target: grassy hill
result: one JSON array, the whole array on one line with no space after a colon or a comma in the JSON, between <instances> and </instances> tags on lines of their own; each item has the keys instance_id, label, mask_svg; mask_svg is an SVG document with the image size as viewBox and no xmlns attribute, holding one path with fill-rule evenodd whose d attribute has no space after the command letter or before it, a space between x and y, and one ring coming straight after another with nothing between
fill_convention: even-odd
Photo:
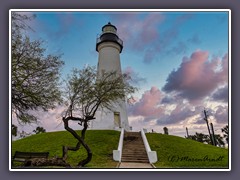
<instances>
[{"instance_id":1,"label":"grassy hill","mask_svg":"<svg viewBox=\"0 0 240 180\"><path fill-rule=\"evenodd\" d=\"M49 152L49 157L53 157L55 156L62 157L62 146L64 145L71 146L75 147L77 142L69 132L65 131L61 131L57 132L52 132L33 135L29 137L19 140L12 142L12 155L14 155L15 151L44 152ZM118 148L118 144L120 132L112 130L87 130L85 140L91 149L93 154L92 161L84 167L95 168L114 168L117 166L117 162L113 161L113 150L116 150ZM67 161L72 165L76 166L79 161L87 157L87 153L82 146L79 151L75 152L69 151L68 153L68 157Z\"/></svg>"},{"instance_id":2,"label":"grassy hill","mask_svg":"<svg viewBox=\"0 0 240 180\"><path fill-rule=\"evenodd\" d=\"M158 162L154 164L157 168L228 168L228 150L204 144L191 140L169 135L164 135L156 133L146 133L150 146L153 151L157 151L158 158ZM89 168L114 168L117 166L117 162L113 161L113 156L112 152L117 149L120 132L112 130L88 130L86 133L86 141L93 153L92 161L85 166ZM59 132L52 132L34 135L20 140L14 141L12 144L12 156L17 151L43 152L46 151L50 153L50 157L56 156L61 157L62 153L62 145L74 146L76 145L76 141L71 134L65 131L61 131ZM80 160L86 157L86 151L81 147L80 150L76 152L69 151L68 158L68 162L73 165L77 165Z\"/></svg>"},{"instance_id":3,"label":"grassy hill","mask_svg":"<svg viewBox=\"0 0 240 180\"><path fill-rule=\"evenodd\" d=\"M153 133L147 133L146 136L149 142L152 151L157 151L158 162L153 165L159 168L228 168L228 150L210 145L201 143L196 141L175 136Z\"/></svg>"}]
</instances>

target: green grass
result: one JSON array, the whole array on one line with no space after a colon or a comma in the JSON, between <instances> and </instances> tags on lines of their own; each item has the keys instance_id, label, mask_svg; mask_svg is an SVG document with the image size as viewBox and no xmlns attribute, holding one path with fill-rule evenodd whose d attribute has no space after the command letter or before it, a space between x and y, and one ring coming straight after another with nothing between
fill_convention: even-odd
<instances>
[{"instance_id":1,"label":"green grass","mask_svg":"<svg viewBox=\"0 0 240 180\"><path fill-rule=\"evenodd\" d=\"M228 150L226 149L220 148L179 137L170 135L166 135L155 133L147 133L146 135L152 150L157 152L158 160L159 161L153 164L158 168L228 168ZM120 133L119 131L109 130L88 130L86 133L86 141L93 153L92 161L85 166L87 168L114 168L117 166L118 162L113 161L113 150L117 149ZM16 151L45 152L49 152L51 157L57 156L62 157L62 145L75 146L77 142L72 136L71 134L66 131L61 131L59 132L52 132L34 135L23 139L12 142L12 156ZM84 159L87 155L85 150L82 146L79 151L75 152L69 151L67 160L72 166L76 166L80 160ZM206 156L210 159L216 159L223 156L222 160L216 161L203 161ZM16 165L20 164L14 163Z\"/></svg>"},{"instance_id":2,"label":"green grass","mask_svg":"<svg viewBox=\"0 0 240 180\"><path fill-rule=\"evenodd\" d=\"M119 131L109 130L88 130L86 133L85 140L91 149L93 154L92 159L85 167L92 168L114 168L117 166L117 162L113 160L113 150L117 149L120 133ZM43 152L49 152L49 157L62 156L62 146L64 145L71 146L75 146L77 142L69 132L65 131L61 131L57 132L52 132L33 135L29 137L19 140L12 142L12 157L16 151ZM67 160L71 165L76 166L80 160L84 159L88 156L85 150L82 146L77 152L69 151ZM17 162L13 164L18 165ZM79 133L81 131L76 131Z\"/></svg>"},{"instance_id":3,"label":"green grass","mask_svg":"<svg viewBox=\"0 0 240 180\"><path fill-rule=\"evenodd\" d=\"M153 133L147 133L146 135L152 151L156 151L158 158L158 162L153 164L158 168L228 168L228 150L210 145L205 144L191 140L175 136ZM211 160L207 160L206 157ZM218 158L221 157L223 158ZM204 159L205 156L205 161Z\"/></svg>"}]
</instances>

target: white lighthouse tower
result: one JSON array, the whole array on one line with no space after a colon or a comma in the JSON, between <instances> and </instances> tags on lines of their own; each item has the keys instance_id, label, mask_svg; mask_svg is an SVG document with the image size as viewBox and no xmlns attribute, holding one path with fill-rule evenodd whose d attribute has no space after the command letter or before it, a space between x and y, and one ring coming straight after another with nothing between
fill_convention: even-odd
<instances>
[{"instance_id":1,"label":"white lighthouse tower","mask_svg":"<svg viewBox=\"0 0 240 180\"><path fill-rule=\"evenodd\" d=\"M101 35L97 39L96 50L99 54L98 59L98 64L97 69L98 73L98 77L101 77L104 72L110 72L114 71L120 74L122 73L121 71L120 54L123 48L123 41L118 37L117 32L117 28L109 22L109 23L103 26ZM113 129L117 130L123 128L126 130L130 130L127 113L126 106L126 100L120 100L113 104L111 110L107 109L99 109L96 114L96 120L92 121L91 128L94 129Z\"/></svg>"}]
</instances>

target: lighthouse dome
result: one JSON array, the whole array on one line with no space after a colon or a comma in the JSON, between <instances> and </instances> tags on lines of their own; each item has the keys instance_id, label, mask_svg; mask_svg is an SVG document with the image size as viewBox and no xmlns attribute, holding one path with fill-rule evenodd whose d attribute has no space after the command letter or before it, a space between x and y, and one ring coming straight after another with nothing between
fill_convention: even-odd
<instances>
[{"instance_id":1,"label":"lighthouse dome","mask_svg":"<svg viewBox=\"0 0 240 180\"><path fill-rule=\"evenodd\" d=\"M97 39L96 47L96 51L98 51L98 48L100 44L107 42L111 42L115 43L120 46L120 54L123 48L123 41L118 37L117 32L117 28L109 22L107 22L109 23L105 25L102 28L102 32L101 34Z\"/></svg>"},{"instance_id":2,"label":"lighthouse dome","mask_svg":"<svg viewBox=\"0 0 240 180\"><path fill-rule=\"evenodd\" d=\"M109 24L104 25L102 28L102 33L112 33L116 34L117 32L117 28L109 22L107 23Z\"/></svg>"}]
</instances>

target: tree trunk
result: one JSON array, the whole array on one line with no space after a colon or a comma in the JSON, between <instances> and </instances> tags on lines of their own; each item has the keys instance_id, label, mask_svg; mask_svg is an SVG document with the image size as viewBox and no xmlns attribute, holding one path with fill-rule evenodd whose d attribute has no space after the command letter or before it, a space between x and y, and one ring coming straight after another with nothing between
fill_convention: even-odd
<instances>
[{"instance_id":1,"label":"tree trunk","mask_svg":"<svg viewBox=\"0 0 240 180\"><path fill-rule=\"evenodd\" d=\"M85 136L85 132L86 132L88 126L87 125L87 121L84 121L84 127L82 131L82 137L79 136L73 129L69 127L68 122L70 119L71 121L71 117L67 117L69 118L63 118L64 125L65 129L69 132L79 141L76 147L75 148L71 148L75 151L79 149L81 144L83 145L83 146L86 150L88 155L86 159L83 160L78 163L78 167L82 167L91 161L92 157L92 153L90 148L89 147L85 142L84 140ZM66 156L68 150L72 150L67 148L63 150L65 151L63 157L64 158L66 158L67 154Z\"/></svg>"},{"instance_id":2,"label":"tree trunk","mask_svg":"<svg viewBox=\"0 0 240 180\"><path fill-rule=\"evenodd\" d=\"M63 160L66 160L67 158L67 154L68 150L75 151L79 150L80 148L81 143L79 141L76 146L77 147L63 146L63 155L62 156Z\"/></svg>"}]
</instances>

